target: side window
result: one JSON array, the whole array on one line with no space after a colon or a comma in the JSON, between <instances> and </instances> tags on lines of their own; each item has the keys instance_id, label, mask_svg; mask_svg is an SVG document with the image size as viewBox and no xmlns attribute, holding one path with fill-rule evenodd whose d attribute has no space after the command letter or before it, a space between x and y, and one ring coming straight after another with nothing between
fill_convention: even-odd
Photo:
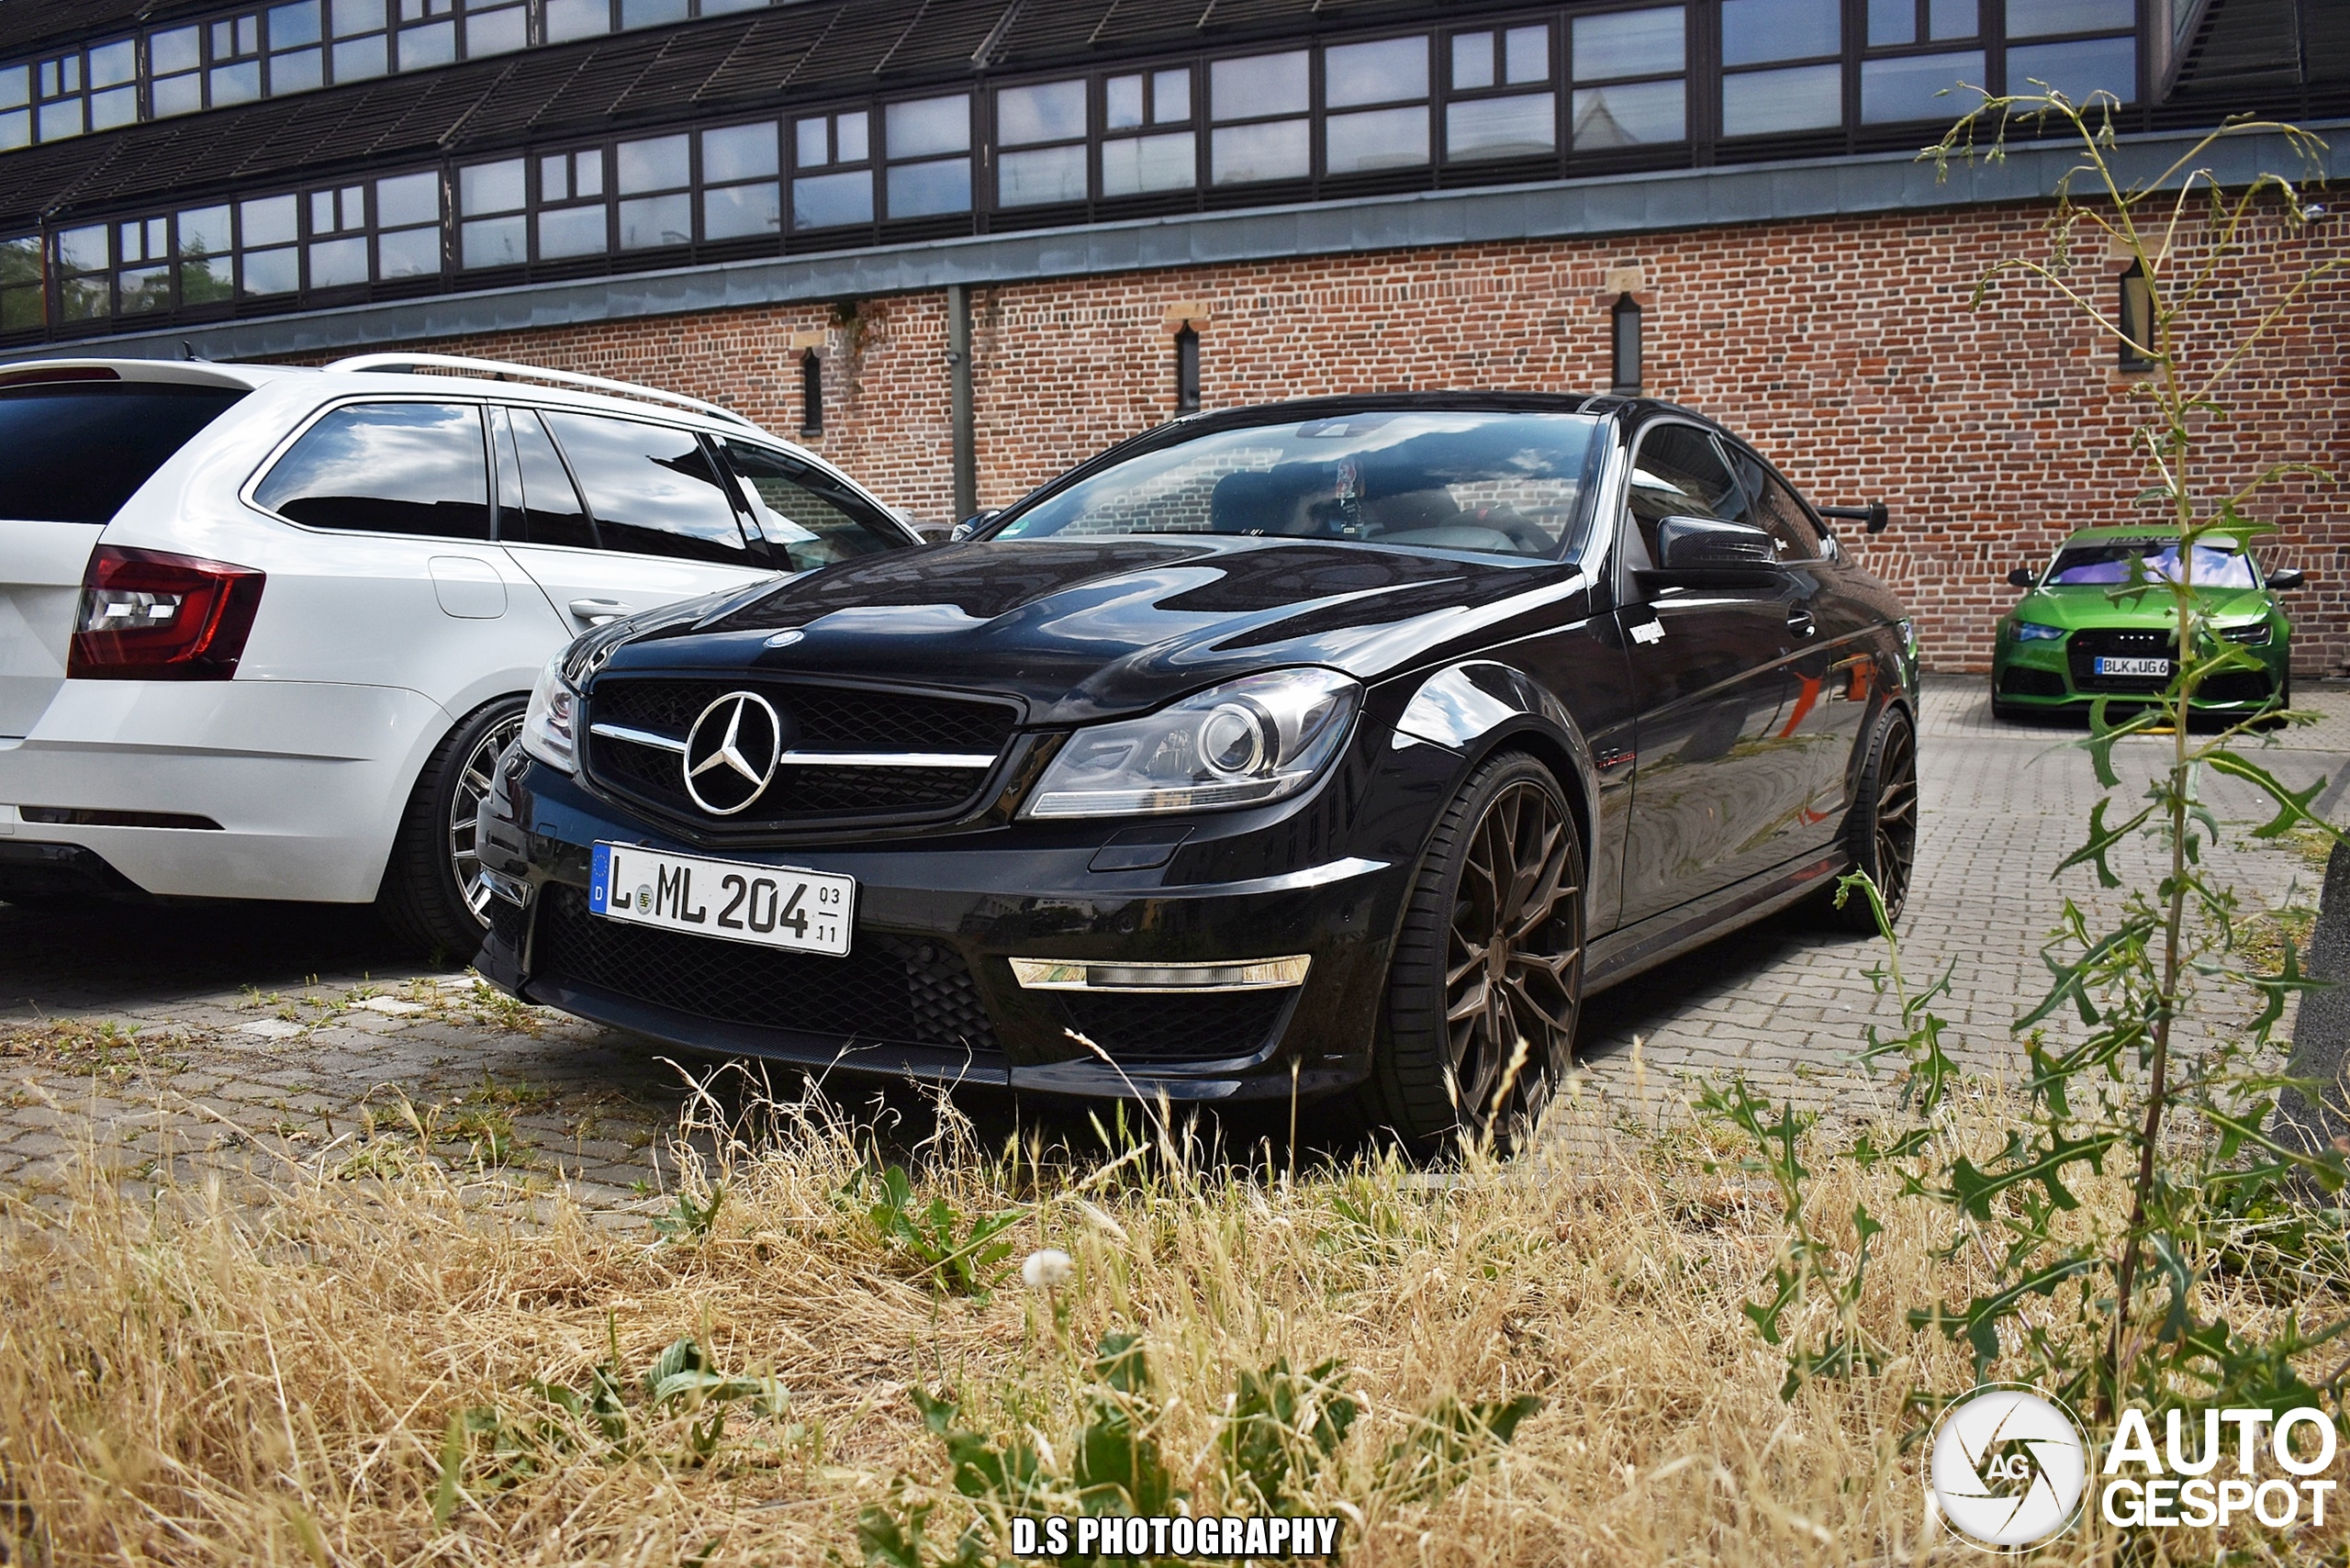
<instances>
[{"instance_id":1,"label":"side window","mask_svg":"<svg viewBox=\"0 0 2350 1568\"><path fill-rule=\"evenodd\" d=\"M500 469L501 514L500 537L523 543L590 548L597 546L596 532L561 457L536 412L528 409L493 410Z\"/></svg>"},{"instance_id":2,"label":"side window","mask_svg":"<svg viewBox=\"0 0 2350 1568\"><path fill-rule=\"evenodd\" d=\"M481 409L471 404L384 403L349 406L328 414L301 437L256 487L255 500L284 517L311 527L487 541L493 536Z\"/></svg>"},{"instance_id":3,"label":"side window","mask_svg":"<svg viewBox=\"0 0 2350 1568\"><path fill-rule=\"evenodd\" d=\"M901 547L907 543L902 534L871 514L868 506L825 477L770 450L727 439L722 443L733 470L740 478L754 516L768 544L788 560L789 569L798 571Z\"/></svg>"},{"instance_id":4,"label":"side window","mask_svg":"<svg viewBox=\"0 0 2350 1568\"><path fill-rule=\"evenodd\" d=\"M604 549L704 561L756 569L764 565L747 548L734 506L696 434L687 431L598 415L548 409L544 421L559 443L595 521L597 536Z\"/></svg>"},{"instance_id":5,"label":"side window","mask_svg":"<svg viewBox=\"0 0 2350 1568\"><path fill-rule=\"evenodd\" d=\"M1628 508L1645 562L1655 560L1658 525L1667 516L1690 516L1743 521L1746 499L1707 433L1688 425L1668 424L1651 428L1639 440L1628 488Z\"/></svg>"},{"instance_id":6,"label":"side window","mask_svg":"<svg viewBox=\"0 0 2350 1568\"><path fill-rule=\"evenodd\" d=\"M1813 560L1825 554L1817 525L1788 487L1752 455L1732 449L1738 473L1753 502L1750 520L1771 532L1778 543L1782 560Z\"/></svg>"}]
</instances>

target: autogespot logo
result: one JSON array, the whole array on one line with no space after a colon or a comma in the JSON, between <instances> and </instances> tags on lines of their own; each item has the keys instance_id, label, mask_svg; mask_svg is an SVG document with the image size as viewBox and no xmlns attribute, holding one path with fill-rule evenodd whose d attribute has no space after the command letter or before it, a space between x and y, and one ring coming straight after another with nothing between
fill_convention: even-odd
<instances>
[{"instance_id":1,"label":"autogespot logo","mask_svg":"<svg viewBox=\"0 0 2350 1568\"><path fill-rule=\"evenodd\" d=\"M2017 1385L1986 1385L1947 1407L1937 1424L1929 1454L1928 1491L1936 1512L1962 1537L1988 1550L2029 1546L2065 1530L2078 1514L2087 1477L2087 1450L2079 1425L2062 1405L2034 1389Z\"/></svg>"}]
</instances>

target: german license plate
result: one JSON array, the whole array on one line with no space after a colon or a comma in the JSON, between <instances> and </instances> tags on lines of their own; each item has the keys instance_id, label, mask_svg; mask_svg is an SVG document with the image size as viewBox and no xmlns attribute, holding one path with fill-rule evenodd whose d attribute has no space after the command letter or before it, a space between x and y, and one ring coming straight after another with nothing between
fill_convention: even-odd
<instances>
[{"instance_id":1,"label":"german license plate","mask_svg":"<svg viewBox=\"0 0 2350 1568\"><path fill-rule=\"evenodd\" d=\"M2099 676L2121 677L2168 677L2171 673L2171 662L2165 657L2099 656L2094 660L2094 673Z\"/></svg>"},{"instance_id":2,"label":"german license plate","mask_svg":"<svg viewBox=\"0 0 2350 1568\"><path fill-rule=\"evenodd\" d=\"M592 851L588 903L592 913L618 922L789 950L844 957L849 953L856 892L855 879L847 876L655 852L633 846L597 843Z\"/></svg>"}]
</instances>

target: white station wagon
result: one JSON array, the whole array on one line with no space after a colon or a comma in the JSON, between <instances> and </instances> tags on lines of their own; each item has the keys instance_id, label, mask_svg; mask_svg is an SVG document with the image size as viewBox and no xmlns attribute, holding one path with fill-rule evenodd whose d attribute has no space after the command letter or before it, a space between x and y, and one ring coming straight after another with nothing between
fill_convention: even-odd
<instances>
[{"instance_id":1,"label":"white station wagon","mask_svg":"<svg viewBox=\"0 0 2350 1568\"><path fill-rule=\"evenodd\" d=\"M721 408L649 388L496 362L386 353L315 369L95 358L0 365L0 899L29 906L95 898L234 898L376 903L403 938L460 962L479 946L487 895L472 849L476 807L543 666L588 626L664 603L920 542L890 510L833 467Z\"/></svg>"}]
</instances>

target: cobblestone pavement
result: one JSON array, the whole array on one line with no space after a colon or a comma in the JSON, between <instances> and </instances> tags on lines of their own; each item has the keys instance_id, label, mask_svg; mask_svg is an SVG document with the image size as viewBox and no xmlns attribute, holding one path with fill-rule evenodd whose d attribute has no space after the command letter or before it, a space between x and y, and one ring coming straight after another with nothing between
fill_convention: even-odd
<instances>
[{"instance_id":1,"label":"cobblestone pavement","mask_svg":"<svg viewBox=\"0 0 2350 1568\"><path fill-rule=\"evenodd\" d=\"M442 1152L607 1206L636 1204L664 1183L662 1147L686 1099L686 1070L647 1042L511 1003L466 980L424 973L386 944L363 913L261 905L61 915L0 906L0 1183L39 1188L78 1148L133 1182L225 1169L258 1177L286 1158L331 1170L399 1156L422 1136ZM2072 731L1992 723L1979 680L1930 683L1921 735L1924 834L1905 935L1905 960L1915 974L1957 960L1949 1015L1969 1064L1992 1069L2012 1059L2007 1028L2043 975L2037 951L2067 894L2089 903L2101 898L2086 869L2052 883L2045 870L2080 842L2095 788ZM1586 1082L1612 1100L1663 1102L1673 1079L1740 1070L1775 1089L1850 1099L1857 1081L1845 1058L1883 1008L1862 976L1874 946L1792 914L1737 934L1593 1001L1585 1018ZM2311 689L2302 697L2326 722L2281 738L2274 769L2297 788L2325 774L2333 816L2350 780L2350 689ZM2232 853L2232 877L2256 902L2276 903L2295 882L2313 893L2318 873L2292 850L2258 846ZM2219 780L2211 799L2241 842L2255 811L2248 792ZM2124 746L2122 766L2152 770L2161 741Z\"/></svg>"}]
</instances>

